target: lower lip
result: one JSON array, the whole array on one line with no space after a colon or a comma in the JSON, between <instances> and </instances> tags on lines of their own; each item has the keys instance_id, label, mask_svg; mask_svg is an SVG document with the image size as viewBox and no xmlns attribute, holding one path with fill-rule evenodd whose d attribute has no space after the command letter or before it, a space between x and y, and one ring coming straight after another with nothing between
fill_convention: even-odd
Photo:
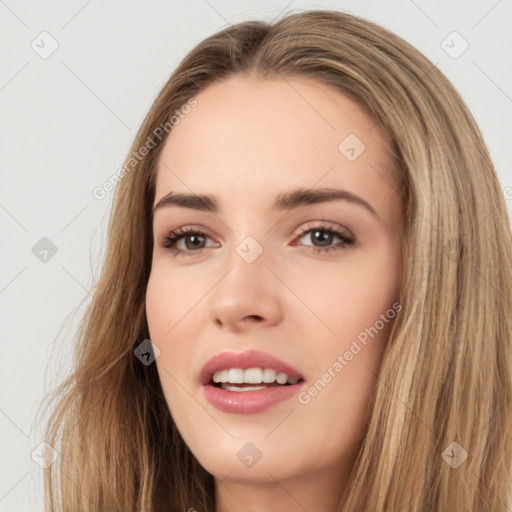
<instances>
[{"instance_id":1,"label":"lower lip","mask_svg":"<svg viewBox=\"0 0 512 512\"><path fill-rule=\"evenodd\" d=\"M210 385L203 385L204 394L209 403L221 411L229 413L249 414L261 412L269 408L279 402L288 399L297 394L303 383L303 382L292 385L275 387L260 390L239 392L229 391Z\"/></svg>"}]
</instances>

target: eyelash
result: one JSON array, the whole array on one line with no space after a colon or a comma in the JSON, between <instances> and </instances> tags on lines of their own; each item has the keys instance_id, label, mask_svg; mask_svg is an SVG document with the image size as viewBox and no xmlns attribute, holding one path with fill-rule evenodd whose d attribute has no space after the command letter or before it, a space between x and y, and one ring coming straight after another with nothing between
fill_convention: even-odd
<instances>
[{"instance_id":1,"label":"eyelash","mask_svg":"<svg viewBox=\"0 0 512 512\"><path fill-rule=\"evenodd\" d=\"M183 227L170 232L161 243L161 247L171 252L175 256L185 256L199 253L204 247L196 250L182 249L174 249L175 244L184 237L191 234L200 236L210 238L207 234L192 227ZM344 243L340 246L330 246L323 248L321 247L309 246L314 253L321 254L325 254L331 251L344 250L349 246L354 244L355 240L347 236L341 231L325 225L318 226L305 226L297 237L301 238L305 235L312 232L320 231L338 236Z\"/></svg>"}]
</instances>

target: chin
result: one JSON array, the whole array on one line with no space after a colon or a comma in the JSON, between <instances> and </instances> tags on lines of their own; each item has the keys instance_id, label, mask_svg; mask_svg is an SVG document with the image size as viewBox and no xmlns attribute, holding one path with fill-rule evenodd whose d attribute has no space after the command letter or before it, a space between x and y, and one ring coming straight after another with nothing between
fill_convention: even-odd
<instances>
[{"instance_id":1,"label":"chin","mask_svg":"<svg viewBox=\"0 0 512 512\"><path fill-rule=\"evenodd\" d=\"M269 483L290 478L301 471L296 464L290 464L290 457L272 447L257 449L248 442L232 439L232 446L225 446L225 450L209 451L193 451L194 455L203 468L219 480L227 479L232 482L259 484Z\"/></svg>"}]
</instances>

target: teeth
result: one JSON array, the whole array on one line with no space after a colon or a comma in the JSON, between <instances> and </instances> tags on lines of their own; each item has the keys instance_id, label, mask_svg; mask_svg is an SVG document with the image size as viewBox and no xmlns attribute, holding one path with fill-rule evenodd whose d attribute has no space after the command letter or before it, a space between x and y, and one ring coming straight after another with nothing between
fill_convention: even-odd
<instances>
[{"instance_id":1,"label":"teeth","mask_svg":"<svg viewBox=\"0 0 512 512\"><path fill-rule=\"evenodd\" d=\"M277 372L275 370L271 369L264 369L263 372L263 382L266 383L273 383L276 379Z\"/></svg>"},{"instance_id":2,"label":"teeth","mask_svg":"<svg viewBox=\"0 0 512 512\"><path fill-rule=\"evenodd\" d=\"M216 383L225 383L229 381L229 371L227 370L217 371L213 376L213 381Z\"/></svg>"},{"instance_id":3,"label":"teeth","mask_svg":"<svg viewBox=\"0 0 512 512\"><path fill-rule=\"evenodd\" d=\"M278 383L279 384L286 384L288 378L287 374L283 373L279 372L281 373L277 373L276 380Z\"/></svg>"},{"instance_id":4,"label":"teeth","mask_svg":"<svg viewBox=\"0 0 512 512\"><path fill-rule=\"evenodd\" d=\"M230 391L241 392L250 391L254 391L258 390L267 389L267 387L265 386L256 386L252 385L247 387L242 387L231 386L228 384L222 384L222 389Z\"/></svg>"},{"instance_id":5,"label":"teeth","mask_svg":"<svg viewBox=\"0 0 512 512\"><path fill-rule=\"evenodd\" d=\"M287 383L292 385L297 383L299 379L290 377L285 373L281 372L277 372L273 369L267 368L263 369L259 368L251 368L244 370L237 368L231 368L218 371L213 375L213 383L223 383L240 384L244 383L251 384L262 384L260 383L270 384L276 381L279 384L283 385ZM236 390L247 390L266 389L266 386L252 386L245 388L236 387ZM230 388L229 386L223 386L224 390Z\"/></svg>"},{"instance_id":6,"label":"teeth","mask_svg":"<svg viewBox=\"0 0 512 512\"><path fill-rule=\"evenodd\" d=\"M244 382L247 383L254 384L258 384L262 383L262 370L259 368L249 368L251 369L246 369L244 372Z\"/></svg>"},{"instance_id":7,"label":"teeth","mask_svg":"<svg viewBox=\"0 0 512 512\"><path fill-rule=\"evenodd\" d=\"M244 381L244 371L241 369L236 368L234 369L230 369L229 372L229 377L228 382L233 383L243 383Z\"/></svg>"}]
</instances>

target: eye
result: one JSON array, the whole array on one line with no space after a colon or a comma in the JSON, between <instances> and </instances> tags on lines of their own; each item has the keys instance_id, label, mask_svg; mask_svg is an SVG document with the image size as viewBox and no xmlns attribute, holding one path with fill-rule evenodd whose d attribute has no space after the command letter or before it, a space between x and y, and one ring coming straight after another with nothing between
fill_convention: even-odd
<instances>
[{"instance_id":1,"label":"eye","mask_svg":"<svg viewBox=\"0 0 512 512\"><path fill-rule=\"evenodd\" d=\"M161 244L161 247L170 251L176 256L184 256L199 252L201 249L205 248L204 244L206 239L210 237L205 233L191 226L185 226L169 233L164 239ZM183 241L185 242L185 248L177 248L178 244Z\"/></svg>"},{"instance_id":2,"label":"eye","mask_svg":"<svg viewBox=\"0 0 512 512\"><path fill-rule=\"evenodd\" d=\"M349 235L338 228L335 228L325 225L314 226L308 225L300 229L300 240L309 237L315 245L309 246L312 251L318 253L325 253L338 250L343 250L355 242L354 238ZM204 232L192 226L185 226L169 233L160 244L163 248L168 250L176 256L191 256L198 253L206 247L206 240L211 238ZM332 245L333 241L337 238L341 240L341 244ZM293 242L291 245L304 245ZM184 247L178 247L183 241Z\"/></svg>"},{"instance_id":3,"label":"eye","mask_svg":"<svg viewBox=\"0 0 512 512\"><path fill-rule=\"evenodd\" d=\"M310 246L312 251L318 253L326 253L331 251L342 250L346 249L350 245L354 244L355 241L353 237L344 232L340 229L331 227L326 225L322 225L311 227L311 225L307 225L300 230L301 239L309 237L314 243L318 243L319 245ZM342 243L337 245L331 245L335 238L340 239Z\"/></svg>"}]
</instances>

